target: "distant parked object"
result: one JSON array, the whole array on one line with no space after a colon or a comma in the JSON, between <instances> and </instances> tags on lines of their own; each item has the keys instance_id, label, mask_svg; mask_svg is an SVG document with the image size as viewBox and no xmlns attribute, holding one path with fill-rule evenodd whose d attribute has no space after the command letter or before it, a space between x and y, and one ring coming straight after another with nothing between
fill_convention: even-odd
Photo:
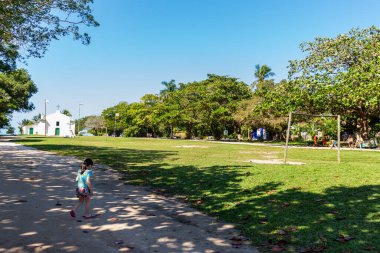
<instances>
[{"instance_id":1,"label":"distant parked object","mask_svg":"<svg viewBox=\"0 0 380 253\"><path fill-rule=\"evenodd\" d=\"M87 131L91 130L89 129L91 128L85 128L79 132L79 136L95 136Z\"/></svg>"},{"instance_id":2,"label":"distant parked object","mask_svg":"<svg viewBox=\"0 0 380 253\"><path fill-rule=\"evenodd\" d=\"M84 134L80 134L80 136L95 136L93 134L89 133L82 133Z\"/></svg>"},{"instance_id":3,"label":"distant parked object","mask_svg":"<svg viewBox=\"0 0 380 253\"><path fill-rule=\"evenodd\" d=\"M266 129L262 128L258 128L258 129L252 132L252 139L255 140L267 140L267 133Z\"/></svg>"}]
</instances>

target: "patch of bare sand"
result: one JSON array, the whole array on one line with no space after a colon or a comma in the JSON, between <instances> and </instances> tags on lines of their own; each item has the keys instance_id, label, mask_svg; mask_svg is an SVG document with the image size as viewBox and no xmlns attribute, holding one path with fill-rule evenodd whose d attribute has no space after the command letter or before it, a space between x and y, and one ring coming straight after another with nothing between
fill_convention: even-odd
<instances>
[{"instance_id":1,"label":"patch of bare sand","mask_svg":"<svg viewBox=\"0 0 380 253\"><path fill-rule=\"evenodd\" d=\"M247 161L248 162L250 162L258 164L284 164L283 160L275 159L265 160L252 159ZM298 162L287 162L287 164L296 165L303 165L306 163Z\"/></svg>"},{"instance_id":2,"label":"patch of bare sand","mask_svg":"<svg viewBox=\"0 0 380 253\"><path fill-rule=\"evenodd\" d=\"M185 145L181 146L175 146L173 147L180 148L210 148L208 146L204 146L190 145Z\"/></svg>"}]
</instances>

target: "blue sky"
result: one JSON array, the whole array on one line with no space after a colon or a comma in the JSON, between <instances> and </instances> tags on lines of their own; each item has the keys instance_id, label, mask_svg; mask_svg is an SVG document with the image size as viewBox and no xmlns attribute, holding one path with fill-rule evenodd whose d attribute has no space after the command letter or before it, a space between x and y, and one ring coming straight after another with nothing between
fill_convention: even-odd
<instances>
[{"instance_id":1,"label":"blue sky","mask_svg":"<svg viewBox=\"0 0 380 253\"><path fill-rule=\"evenodd\" d=\"M275 79L280 80L286 78L288 61L302 57L299 47L300 42L312 40L316 37L334 37L355 27L363 28L373 25L380 27L380 0L270 0L264 1L250 0L95 0L93 7L95 17L100 24L98 28L85 28L92 35L92 43L88 46L84 46L70 38L65 38L52 42L46 55L41 59L29 59L26 67L40 90L31 99L37 109L29 113L15 113L12 123L14 127L22 119L44 112L44 98L49 100L47 112L52 113L57 109L57 105L67 109L77 118L79 103L85 104L81 107L81 116L100 114L103 109L114 105L121 101L136 102L146 93L158 93L162 88L161 81L175 80L183 83L205 79L208 73L237 77L247 83L254 82L254 65L259 64L268 64L276 74Z\"/></svg>"}]
</instances>

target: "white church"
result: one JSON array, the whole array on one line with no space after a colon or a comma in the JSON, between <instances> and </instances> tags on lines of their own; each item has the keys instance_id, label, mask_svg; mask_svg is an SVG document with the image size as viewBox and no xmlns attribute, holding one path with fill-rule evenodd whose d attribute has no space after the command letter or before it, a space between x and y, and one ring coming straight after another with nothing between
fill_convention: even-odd
<instances>
[{"instance_id":1,"label":"white church","mask_svg":"<svg viewBox=\"0 0 380 253\"><path fill-rule=\"evenodd\" d=\"M40 119L37 123L29 125L22 127L23 134L30 135L45 135L45 126L46 128L46 136L75 137L75 121L70 117L64 114L63 114L58 110L54 113L46 115L46 124L45 122L45 118Z\"/></svg>"}]
</instances>

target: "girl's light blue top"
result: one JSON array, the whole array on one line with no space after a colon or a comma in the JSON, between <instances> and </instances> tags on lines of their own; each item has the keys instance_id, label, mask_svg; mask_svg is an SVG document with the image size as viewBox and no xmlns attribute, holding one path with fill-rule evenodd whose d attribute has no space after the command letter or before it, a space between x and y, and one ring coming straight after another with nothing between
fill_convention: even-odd
<instances>
[{"instance_id":1,"label":"girl's light blue top","mask_svg":"<svg viewBox=\"0 0 380 253\"><path fill-rule=\"evenodd\" d=\"M81 169L79 169L78 172L78 188L88 188L87 183L87 178L92 176L92 170L86 170L82 175L81 173Z\"/></svg>"}]
</instances>

